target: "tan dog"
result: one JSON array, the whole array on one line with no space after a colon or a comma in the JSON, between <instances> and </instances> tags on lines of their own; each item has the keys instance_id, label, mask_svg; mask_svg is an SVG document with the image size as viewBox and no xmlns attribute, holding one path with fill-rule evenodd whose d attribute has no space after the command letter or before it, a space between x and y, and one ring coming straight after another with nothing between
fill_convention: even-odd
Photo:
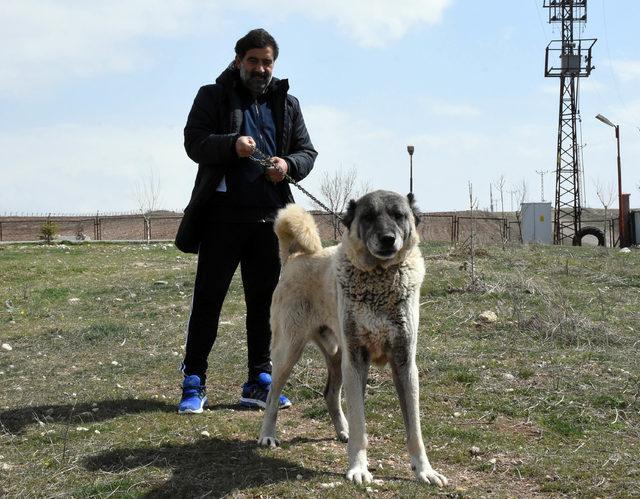
<instances>
[{"instance_id":1,"label":"tan dog","mask_svg":"<svg viewBox=\"0 0 640 499\"><path fill-rule=\"evenodd\" d=\"M350 203L343 221L347 228L341 244L323 249L313 217L299 206L291 205L280 211L275 224L283 267L281 277L273 296L271 313L273 374L271 389L258 443L265 446L278 446L275 434L279 395L307 343L312 340L324 354L328 369L328 377L324 395L338 438L348 442L349 467L346 478L358 483L371 481L366 452L367 442L364 407L364 395L370 362L390 364L405 424L411 466L419 480L440 486L447 485L447 479L432 468L426 455L420 428L418 374L415 359L419 314L419 293L424 274L424 263L418 247L417 220L412 196L406 198L390 191L374 191ZM343 376L348 410L348 426L341 408L340 395Z\"/></svg>"}]
</instances>

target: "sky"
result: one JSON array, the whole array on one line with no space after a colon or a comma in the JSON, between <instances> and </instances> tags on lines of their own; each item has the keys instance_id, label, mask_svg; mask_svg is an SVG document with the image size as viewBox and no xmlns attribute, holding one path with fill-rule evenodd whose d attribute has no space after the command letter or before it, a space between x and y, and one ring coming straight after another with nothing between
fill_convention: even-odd
<instances>
[{"instance_id":1,"label":"sky","mask_svg":"<svg viewBox=\"0 0 640 499\"><path fill-rule=\"evenodd\" d=\"M464 210L469 207L469 182L480 209L490 207L490 185L503 176L505 210L511 209L512 193L526 185L527 201L541 201L541 170L546 201L554 198L559 89L559 78L544 78L544 52L549 41L561 37L558 27L551 26L541 0L335 0L259 1L175 0L0 0L0 214L126 212L138 209L138 187L156 178L162 208L181 210L188 202L197 167L183 152L183 126L199 86L213 82L233 58L235 41L252 28L265 27L281 46L273 75L289 79L292 94L299 98L307 127L319 155L313 171L301 184L317 196L324 176L355 169L361 185L406 193L409 189L409 144L414 145L413 182L418 205L422 211ZM594 119L599 112L621 127L622 191L631 193L631 207L640 207L640 42L640 2L636 0L588 0L588 20L580 36L595 39L592 76L580 81L581 138L586 206L600 206L596 190L617 192L616 147L614 130ZM313 206L303 194L293 189L297 201L308 207Z\"/></svg>"}]
</instances>

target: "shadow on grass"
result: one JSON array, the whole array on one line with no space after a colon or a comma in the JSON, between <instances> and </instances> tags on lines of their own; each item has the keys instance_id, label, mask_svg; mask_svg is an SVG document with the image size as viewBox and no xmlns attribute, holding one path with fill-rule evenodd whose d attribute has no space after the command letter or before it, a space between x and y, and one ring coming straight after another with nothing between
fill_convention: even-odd
<instances>
[{"instance_id":1,"label":"shadow on grass","mask_svg":"<svg viewBox=\"0 0 640 499\"><path fill-rule=\"evenodd\" d=\"M295 480L298 474L307 479L322 473L308 469L274 455L272 451L259 452L255 441L225 440L217 438L207 438L191 444L121 449L98 454L85 460L84 467L88 470L119 474L146 467L169 468L172 472L170 479L147 492L145 497L191 497L195 496L222 497L241 490L257 486Z\"/></svg>"},{"instance_id":2,"label":"shadow on grass","mask_svg":"<svg viewBox=\"0 0 640 499\"><path fill-rule=\"evenodd\" d=\"M104 421L121 415L160 411L161 412L175 412L175 404L154 400L129 399L101 400L94 403L85 403L28 407L8 410L0 413L0 428L13 434L21 434L27 425L36 424L40 421L47 423L66 423L69 419L72 423Z\"/></svg>"}]
</instances>

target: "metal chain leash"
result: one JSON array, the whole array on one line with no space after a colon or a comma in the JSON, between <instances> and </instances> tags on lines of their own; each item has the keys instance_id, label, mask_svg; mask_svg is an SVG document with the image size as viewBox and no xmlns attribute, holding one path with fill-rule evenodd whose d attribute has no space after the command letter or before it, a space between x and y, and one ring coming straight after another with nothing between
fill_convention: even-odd
<instances>
[{"instance_id":1,"label":"metal chain leash","mask_svg":"<svg viewBox=\"0 0 640 499\"><path fill-rule=\"evenodd\" d=\"M304 188L294 179L280 168L279 166L272 162L272 158L254 146L254 148L249 158L250 159L260 165L266 170L266 168L276 168L289 182L295 186L315 203L340 221L342 221L342 217L340 215L329 208Z\"/></svg>"}]
</instances>

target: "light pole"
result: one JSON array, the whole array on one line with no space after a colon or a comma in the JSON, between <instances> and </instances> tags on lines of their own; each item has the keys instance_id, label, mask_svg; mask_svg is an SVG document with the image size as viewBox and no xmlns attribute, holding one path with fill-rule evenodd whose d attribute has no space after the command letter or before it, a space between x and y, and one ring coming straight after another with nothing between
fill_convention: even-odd
<instances>
[{"instance_id":1,"label":"light pole","mask_svg":"<svg viewBox=\"0 0 640 499\"><path fill-rule=\"evenodd\" d=\"M413 180L412 169L413 171L412 164L412 159L415 147L412 145L408 145L407 147L407 151L410 157L410 193L413 194Z\"/></svg>"},{"instance_id":2,"label":"light pole","mask_svg":"<svg viewBox=\"0 0 640 499\"><path fill-rule=\"evenodd\" d=\"M617 143L617 164L618 186L619 210L619 232L620 246L621 248L626 246L626 234L624 222L622 194L621 171L620 144L620 140L619 125L614 124L601 114L596 115L596 119L615 129L615 135Z\"/></svg>"},{"instance_id":3,"label":"light pole","mask_svg":"<svg viewBox=\"0 0 640 499\"><path fill-rule=\"evenodd\" d=\"M407 151L409 154L409 191L412 195L413 193L413 152L416 148L412 146L407 146Z\"/></svg>"}]
</instances>

